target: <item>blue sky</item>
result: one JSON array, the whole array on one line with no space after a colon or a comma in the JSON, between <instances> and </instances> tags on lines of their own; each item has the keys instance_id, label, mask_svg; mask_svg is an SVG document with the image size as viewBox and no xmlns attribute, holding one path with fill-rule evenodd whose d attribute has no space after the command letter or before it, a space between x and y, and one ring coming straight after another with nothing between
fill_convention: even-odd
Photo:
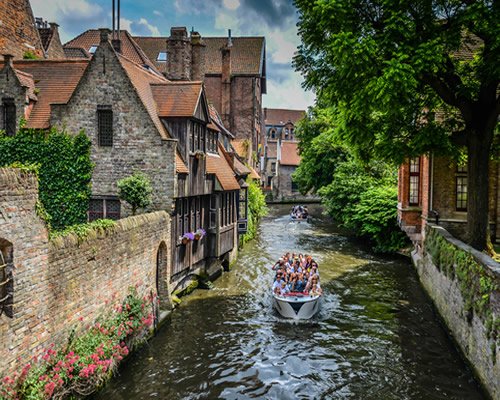
<instances>
[{"instance_id":1,"label":"blue sky","mask_svg":"<svg viewBox=\"0 0 500 400\"><path fill-rule=\"evenodd\" d=\"M203 36L222 36L227 34L227 28L232 29L233 36L266 36L268 87L268 94L263 96L264 107L302 109L313 104L314 96L311 92L305 92L301 87L302 77L291 67L291 59L300 41L296 29L297 15L296 10L291 0L121 0L121 27L136 35L159 36L169 36L170 26L186 26L189 30L193 27ZM60 26L61 40L65 42L87 29L111 26L111 0L30 0L35 15L42 17L50 22L57 22Z\"/></svg>"}]
</instances>

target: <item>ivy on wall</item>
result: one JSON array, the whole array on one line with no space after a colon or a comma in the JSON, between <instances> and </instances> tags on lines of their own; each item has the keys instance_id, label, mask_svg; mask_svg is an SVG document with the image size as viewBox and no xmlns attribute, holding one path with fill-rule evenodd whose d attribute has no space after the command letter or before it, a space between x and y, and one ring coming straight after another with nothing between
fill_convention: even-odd
<instances>
[{"instance_id":1,"label":"ivy on wall","mask_svg":"<svg viewBox=\"0 0 500 400\"><path fill-rule=\"evenodd\" d=\"M22 128L13 136L7 136L0 132L0 167L19 163L37 166L39 183L39 199L49 217L51 229L59 230L69 226L86 222L88 204L91 192L90 185L93 167L90 157L90 141L82 131L77 135L72 135L53 129L48 132Z\"/></svg>"},{"instance_id":2,"label":"ivy on wall","mask_svg":"<svg viewBox=\"0 0 500 400\"><path fill-rule=\"evenodd\" d=\"M495 318L492 312L491 296L494 291L500 290L500 286L497 280L487 271L487 267L484 266L474 258L472 254L456 246L445 238L435 229L427 228L425 243L425 250L432 258L433 264L450 279L457 280L462 296L467 317L470 321L473 312L485 322L488 335L495 341L499 337L498 333L500 326L500 320Z\"/></svg>"}]
</instances>

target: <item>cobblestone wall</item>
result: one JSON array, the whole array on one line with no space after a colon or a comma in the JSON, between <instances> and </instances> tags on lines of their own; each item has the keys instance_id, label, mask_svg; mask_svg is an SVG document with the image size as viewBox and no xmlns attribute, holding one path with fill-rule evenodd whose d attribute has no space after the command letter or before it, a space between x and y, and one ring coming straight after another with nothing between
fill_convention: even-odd
<instances>
[{"instance_id":1,"label":"cobblestone wall","mask_svg":"<svg viewBox=\"0 0 500 400\"><path fill-rule=\"evenodd\" d=\"M34 211L37 200L37 182L34 176L10 169L0 169L0 244L12 244L14 271L14 290L13 319L5 315L0 316L0 377L27 361L42 348L52 343L60 344L64 343L71 329L91 322L114 300L120 301L126 297L129 287L137 285L146 293L155 292L160 288L160 300L163 308L170 308L168 291L169 251L162 250L163 259L157 260L159 246L170 248L170 216L163 211L132 217L119 221L111 231L93 234L83 241L72 235L50 241L44 224Z\"/></svg>"}]
</instances>

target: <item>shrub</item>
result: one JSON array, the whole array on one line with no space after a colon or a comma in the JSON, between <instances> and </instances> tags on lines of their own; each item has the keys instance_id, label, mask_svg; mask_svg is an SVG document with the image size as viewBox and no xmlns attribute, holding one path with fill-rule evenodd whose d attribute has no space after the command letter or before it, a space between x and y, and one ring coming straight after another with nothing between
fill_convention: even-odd
<instances>
[{"instance_id":1,"label":"shrub","mask_svg":"<svg viewBox=\"0 0 500 400\"><path fill-rule=\"evenodd\" d=\"M139 172L135 172L134 174L118 181L119 195L120 199L124 200L131 206L133 215L136 214L137 209L149 206L152 202L152 194L153 190L149 178L145 175Z\"/></svg>"},{"instance_id":2,"label":"shrub","mask_svg":"<svg viewBox=\"0 0 500 400\"><path fill-rule=\"evenodd\" d=\"M243 244L247 242L255 237L257 232L258 223L261 217L267 214L267 208L265 200L265 196L262 191L257 181L249 178L246 182L249 184L248 191L248 226L247 231L242 237L242 242Z\"/></svg>"},{"instance_id":3,"label":"shrub","mask_svg":"<svg viewBox=\"0 0 500 400\"><path fill-rule=\"evenodd\" d=\"M73 136L55 129L45 132L22 128L13 136L7 136L0 133L0 166L8 166L16 163L36 165L38 170L39 190L39 198L50 219L52 229L62 229L68 226L86 222L88 205L91 192L90 185L93 167L90 157L90 141L83 132Z\"/></svg>"}]
</instances>

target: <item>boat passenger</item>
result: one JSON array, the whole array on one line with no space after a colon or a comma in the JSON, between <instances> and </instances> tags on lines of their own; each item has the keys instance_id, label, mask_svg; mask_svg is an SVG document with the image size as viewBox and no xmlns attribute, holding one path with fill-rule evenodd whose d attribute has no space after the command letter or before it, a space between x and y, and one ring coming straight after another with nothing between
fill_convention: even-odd
<instances>
[{"instance_id":1,"label":"boat passenger","mask_svg":"<svg viewBox=\"0 0 500 400\"><path fill-rule=\"evenodd\" d=\"M284 296L285 295L289 293L290 291L287 284L284 282L282 282L281 286L280 295Z\"/></svg>"}]
</instances>

